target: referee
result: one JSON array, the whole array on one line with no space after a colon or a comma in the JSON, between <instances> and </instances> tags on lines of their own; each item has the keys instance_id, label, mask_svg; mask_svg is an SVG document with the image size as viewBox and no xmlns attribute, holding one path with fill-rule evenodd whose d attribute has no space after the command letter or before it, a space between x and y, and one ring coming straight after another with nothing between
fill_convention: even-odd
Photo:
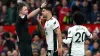
<instances>
[{"instance_id":1,"label":"referee","mask_svg":"<svg viewBox=\"0 0 100 56\"><path fill-rule=\"evenodd\" d=\"M16 30L19 40L18 45L20 53L21 56L32 56L32 51L31 44L31 40L32 40L30 35L28 31L28 24L27 20L32 17L36 15L41 9L41 8L46 6L46 5L45 1L41 6L42 7L38 8L30 13L29 15L28 13L28 9L26 5L22 3L19 4L18 9L18 17L16 21Z\"/></svg>"}]
</instances>

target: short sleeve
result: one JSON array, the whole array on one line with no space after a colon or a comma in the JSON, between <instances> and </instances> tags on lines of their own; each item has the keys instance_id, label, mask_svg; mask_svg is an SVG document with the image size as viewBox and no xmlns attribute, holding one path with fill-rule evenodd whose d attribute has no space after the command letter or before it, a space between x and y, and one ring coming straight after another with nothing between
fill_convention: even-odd
<instances>
[{"instance_id":1,"label":"short sleeve","mask_svg":"<svg viewBox=\"0 0 100 56\"><path fill-rule=\"evenodd\" d=\"M58 20L54 20L53 23L52 28L55 29L59 27L60 27Z\"/></svg>"},{"instance_id":2,"label":"short sleeve","mask_svg":"<svg viewBox=\"0 0 100 56\"><path fill-rule=\"evenodd\" d=\"M69 28L68 31L68 36L66 37L73 37L73 33L71 28Z\"/></svg>"},{"instance_id":3,"label":"short sleeve","mask_svg":"<svg viewBox=\"0 0 100 56\"><path fill-rule=\"evenodd\" d=\"M89 29L85 28L86 35L89 36L92 34L87 30Z\"/></svg>"}]
</instances>

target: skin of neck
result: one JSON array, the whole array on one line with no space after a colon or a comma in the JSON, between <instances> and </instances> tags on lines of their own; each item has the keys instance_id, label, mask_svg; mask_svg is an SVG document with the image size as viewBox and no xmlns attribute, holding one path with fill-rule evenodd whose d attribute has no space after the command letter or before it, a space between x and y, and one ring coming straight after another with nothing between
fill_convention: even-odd
<instances>
[{"instance_id":1,"label":"skin of neck","mask_svg":"<svg viewBox=\"0 0 100 56\"><path fill-rule=\"evenodd\" d=\"M46 53L42 54L40 55L42 56L46 56Z\"/></svg>"},{"instance_id":2,"label":"skin of neck","mask_svg":"<svg viewBox=\"0 0 100 56\"><path fill-rule=\"evenodd\" d=\"M47 17L47 21L51 19L52 15L51 13L48 13Z\"/></svg>"},{"instance_id":3,"label":"skin of neck","mask_svg":"<svg viewBox=\"0 0 100 56\"><path fill-rule=\"evenodd\" d=\"M20 13L19 12L19 16L24 16L24 14Z\"/></svg>"}]
</instances>

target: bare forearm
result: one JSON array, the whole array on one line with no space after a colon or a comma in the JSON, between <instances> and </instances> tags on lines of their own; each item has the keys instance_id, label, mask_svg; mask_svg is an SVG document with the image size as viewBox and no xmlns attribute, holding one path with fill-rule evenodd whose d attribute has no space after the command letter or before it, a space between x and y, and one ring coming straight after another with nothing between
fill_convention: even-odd
<instances>
[{"instance_id":1,"label":"bare forearm","mask_svg":"<svg viewBox=\"0 0 100 56\"><path fill-rule=\"evenodd\" d=\"M40 6L42 7L38 8L30 13L27 17L28 18L34 17L42 8L46 6L46 2L45 2Z\"/></svg>"},{"instance_id":2,"label":"bare forearm","mask_svg":"<svg viewBox=\"0 0 100 56\"><path fill-rule=\"evenodd\" d=\"M61 33L59 33L58 35L57 33L58 43L58 48L61 48L62 46L62 40Z\"/></svg>"},{"instance_id":3,"label":"bare forearm","mask_svg":"<svg viewBox=\"0 0 100 56\"><path fill-rule=\"evenodd\" d=\"M37 9L31 12L27 17L28 19L35 16L40 10L40 8L37 8Z\"/></svg>"},{"instance_id":4,"label":"bare forearm","mask_svg":"<svg viewBox=\"0 0 100 56\"><path fill-rule=\"evenodd\" d=\"M40 30L42 35L45 35L45 32L43 27L41 23L38 25L40 26Z\"/></svg>"},{"instance_id":5,"label":"bare forearm","mask_svg":"<svg viewBox=\"0 0 100 56\"><path fill-rule=\"evenodd\" d=\"M56 28L55 31L57 35L58 43L58 48L62 48L62 37L60 28Z\"/></svg>"}]
</instances>

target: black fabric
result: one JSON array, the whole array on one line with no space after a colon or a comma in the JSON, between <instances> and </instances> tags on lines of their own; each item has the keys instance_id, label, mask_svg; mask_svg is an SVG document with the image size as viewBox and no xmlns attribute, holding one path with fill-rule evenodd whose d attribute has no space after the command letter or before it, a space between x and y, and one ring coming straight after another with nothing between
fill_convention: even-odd
<instances>
[{"instance_id":1,"label":"black fabric","mask_svg":"<svg viewBox=\"0 0 100 56\"><path fill-rule=\"evenodd\" d=\"M53 56L58 56L58 52L55 52L57 49L57 36L54 30L53 29L53 33L54 37L53 35L54 47L54 53Z\"/></svg>"},{"instance_id":2,"label":"black fabric","mask_svg":"<svg viewBox=\"0 0 100 56\"><path fill-rule=\"evenodd\" d=\"M26 43L31 41L31 37L28 31L28 27L27 16L26 16L22 19L19 15L16 21L16 31L19 39L19 43L20 42Z\"/></svg>"},{"instance_id":3,"label":"black fabric","mask_svg":"<svg viewBox=\"0 0 100 56\"><path fill-rule=\"evenodd\" d=\"M58 56L58 52L54 52L53 55L54 56ZM47 53L52 53L52 50L48 50ZM49 56L48 54L47 56Z\"/></svg>"},{"instance_id":4,"label":"black fabric","mask_svg":"<svg viewBox=\"0 0 100 56\"><path fill-rule=\"evenodd\" d=\"M22 19L19 15L16 21L16 30L19 40L18 45L21 56L32 56L32 50L31 43L32 41L30 40L32 40L30 35L28 31L28 27L27 16L26 16Z\"/></svg>"},{"instance_id":5,"label":"black fabric","mask_svg":"<svg viewBox=\"0 0 100 56\"><path fill-rule=\"evenodd\" d=\"M70 44L69 52L69 56L73 56L71 54L71 49L72 47L73 37Z\"/></svg>"},{"instance_id":6,"label":"black fabric","mask_svg":"<svg viewBox=\"0 0 100 56\"><path fill-rule=\"evenodd\" d=\"M58 56L58 52L54 52L53 56Z\"/></svg>"},{"instance_id":7,"label":"black fabric","mask_svg":"<svg viewBox=\"0 0 100 56\"><path fill-rule=\"evenodd\" d=\"M58 50L57 49L57 36L54 30L53 31L53 36L54 34L53 39L54 43L53 41L54 45L54 51Z\"/></svg>"},{"instance_id":8,"label":"black fabric","mask_svg":"<svg viewBox=\"0 0 100 56\"><path fill-rule=\"evenodd\" d=\"M11 51L15 50L15 46L14 42L10 40L6 40L6 42L4 46L8 47L8 50Z\"/></svg>"},{"instance_id":9,"label":"black fabric","mask_svg":"<svg viewBox=\"0 0 100 56\"><path fill-rule=\"evenodd\" d=\"M51 56L48 54L52 54L52 50L48 50L47 52L47 56Z\"/></svg>"},{"instance_id":10,"label":"black fabric","mask_svg":"<svg viewBox=\"0 0 100 56\"><path fill-rule=\"evenodd\" d=\"M32 52L31 43L26 43L28 44L22 43L18 43L18 47L20 51L20 55L23 56L32 56Z\"/></svg>"}]
</instances>

